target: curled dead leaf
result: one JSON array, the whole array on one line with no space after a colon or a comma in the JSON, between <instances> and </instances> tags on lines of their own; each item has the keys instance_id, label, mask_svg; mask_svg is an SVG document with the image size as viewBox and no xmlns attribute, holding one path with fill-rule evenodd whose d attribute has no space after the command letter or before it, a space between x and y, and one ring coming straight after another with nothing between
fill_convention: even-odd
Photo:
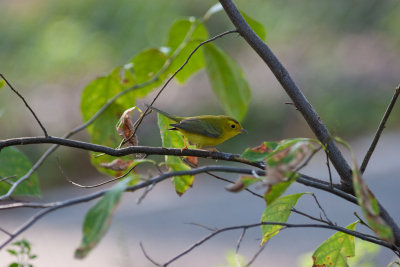
<instances>
[{"instance_id":1,"label":"curled dead leaf","mask_svg":"<svg viewBox=\"0 0 400 267\"><path fill-rule=\"evenodd\" d=\"M130 113L136 109L136 107L128 109L127 109L122 115L116 127L116 129L119 135L123 137L126 142L133 146L137 146L139 142L138 143L138 138L136 134L134 134L135 130L134 124L131 119L130 117Z\"/></svg>"},{"instance_id":2,"label":"curled dead leaf","mask_svg":"<svg viewBox=\"0 0 400 267\"><path fill-rule=\"evenodd\" d=\"M125 160L120 159L116 159L110 162L104 163L100 163L99 165L104 168L116 171L123 171L127 169L133 161L134 160L123 161Z\"/></svg>"},{"instance_id":3,"label":"curled dead leaf","mask_svg":"<svg viewBox=\"0 0 400 267\"><path fill-rule=\"evenodd\" d=\"M237 179L236 182L230 185L226 186L226 190L234 193L239 192L246 188L255 183L260 182L260 180L262 179L251 176L242 176Z\"/></svg>"}]
</instances>

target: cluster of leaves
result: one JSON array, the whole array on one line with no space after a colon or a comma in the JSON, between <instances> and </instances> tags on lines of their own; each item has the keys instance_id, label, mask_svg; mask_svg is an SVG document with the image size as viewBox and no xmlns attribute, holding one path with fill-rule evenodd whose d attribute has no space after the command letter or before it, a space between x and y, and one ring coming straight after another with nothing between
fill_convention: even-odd
<instances>
[{"instance_id":1,"label":"cluster of leaves","mask_svg":"<svg viewBox=\"0 0 400 267\"><path fill-rule=\"evenodd\" d=\"M194 74L201 69L205 68L214 92L227 114L241 120L245 117L250 101L250 89L241 69L234 59L215 44L207 43L191 54L199 44L210 38L204 23L212 15L222 10L220 5L214 5L201 20L193 17L178 19L170 27L166 42L163 47L147 49L139 53L123 66L117 67L109 74L98 78L88 84L83 91L81 99L81 112L85 121L89 120L105 105L116 96L119 96L88 129L92 142L114 147L119 146L121 142L118 133L126 139L134 140L134 144L138 144L138 139L135 135L134 124L128 120L125 111L130 110L141 110L137 107L131 108L141 99L160 86L179 69L174 78L178 83L183 84ZM84 222L82 244L76 251L76 257L83 258L97 244L108 229L112 212L119 201L121 195L128 184L132 185L133 181L130 174L103 197L87 214ZM137 161L128 156L123 158L125 165L119 158L117 163L113 157L105 155L98 156L92 152L91 159L94 166L100 171L112 176L120 176L122 171L128 169ZM174 148L184 148L184 141L181 135L174 131L168 131L170 120L159 114L158 123L163 147ZM174 176L172 181L178 194L183 194L194 183L194 175ZM165 156L165 164L169 171L178 171L189 170L190 166L181 158L173 156ZM262 37L265 38L265 31L262 25L246 15L248 20ZM118 132L114 128L115 122L121 117L122 123L117 124ZM190 61L182 68L180 68L187 60L190 56ZM127 144L132 145L132 141Z\"/></svg>"},{"instance_id":2,"label":"cluster of leaves","mask_svg":"<svg viewBox=\"0 0 400 267\"><path fill-rule=\"evenodd\" d=\"M16 257L17 257L17 261L10 264L9 267L33 267L33 265L29 263L33 259L37 258L37 255L32 254L31 250L31 246L30 242L25 239L21 239L23 240L12 243L13 249L11 249L11 248L7 250L10 254Z\"/></svg>"}]
</instances>

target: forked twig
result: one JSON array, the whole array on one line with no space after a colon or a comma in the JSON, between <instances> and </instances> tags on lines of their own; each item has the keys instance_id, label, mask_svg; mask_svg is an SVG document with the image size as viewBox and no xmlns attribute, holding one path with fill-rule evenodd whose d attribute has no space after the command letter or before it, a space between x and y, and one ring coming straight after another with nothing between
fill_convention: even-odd
<instances>
[{"instance_id":1,"label":"forked twig","mask_svg":"<svg viewBox=\"0 0 400 267\"><path fill-rule=\"evenodd\" d=\"M61 166L59 159L57 157L57 161L59 169L64 178L71 184L81 188L93 188L97 187L113 182L121 179L126 177L131 171L135 169L138 165L133 166L126 172L122 175L98 184L92 185L82 185L75 182L67 175Z\"/></svg>"},{"instance_id":2,"label":"forked twig","mask_svg":"<svg viewBox=\"0 0 400 267\"><path fill-rule=\"evenodd\" d=\"M328 217L325 211L320 204L315 194L314 193L310 194L312 195L315 201L319 208L322 212L325 218L328 223L328 224L333 225L337 225L333 223Z\"/></svg>"}]
</instances>

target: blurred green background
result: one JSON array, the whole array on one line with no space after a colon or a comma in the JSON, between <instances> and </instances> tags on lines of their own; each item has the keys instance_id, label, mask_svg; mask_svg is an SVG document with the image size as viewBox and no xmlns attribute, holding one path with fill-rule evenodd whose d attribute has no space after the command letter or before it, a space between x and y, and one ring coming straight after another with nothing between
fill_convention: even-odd
<instances>
[{"instance_id":1,"label":"blurred green background","mask_svg":"<svg viewBox=\"0 0 400 267\"><path fill-rule=\"evenodd\" d=\"M267 42L280 58L332 131L341 136L358 135L364 131L374 129L391 95L391 91L399 82L399 67L397 63L400 57L400 19L397 15L400 8L399 1L349 1L343 0L326 2L308 0L304 1L238 1L239 7L264 24L267 30ZM64 120L73 119L79 120L78 110L67 109L74 106L49 103L45 100L60 101L65 94L78 102L81 88L93 78L109 71L115 66L123 64L144 48L162 45L169 26L178 16L200 16L216 1L130 1L126 0L102 1L2 0L0 4L0 69L28 99L46 97L41 103L33 102L44 110L66 107L67 113L59 116ZM254 91L253 102L245 123L249 129L256 122L262 121L267 136L278 138L287 131L292 133L295 128L302 134L305 130L303 121L298 118L290 107L283 105L287 98L271 76L264 77L268 71L239 38L227 38L219 42L242 64ZM15 98L8 90L2 90L0 101L4 113L1 125L11 118L22 119L29 116ZM232 28L224 14L219 13L208 24L210 32L215 33ZM1 129L1 137L14 135L21 132L21 125L13 124ZM201 87L210 92L208 82L200 79ZM31 125L23 125L24 129L29 130ZM59 124L59 120L54 119L53 125ZM56 114L65 112L55 110Z\"/></svg>"}]
</instances>

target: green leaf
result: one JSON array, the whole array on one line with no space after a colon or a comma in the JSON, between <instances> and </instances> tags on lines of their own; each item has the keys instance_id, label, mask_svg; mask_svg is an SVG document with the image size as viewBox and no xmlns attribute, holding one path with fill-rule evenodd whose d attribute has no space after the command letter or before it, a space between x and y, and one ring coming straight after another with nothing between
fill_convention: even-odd
<instances>
[{"instance_id":1,"label":"green leaf","mask_svg":"<svg viewBox=\"0 0 400 267\"><path fill-rule=\"evenodd\" d=\"M167 45L171 49L170 54L177 53L169 68L174 72L180 68L187 59L192 51L194 50L199 43L208 39L208 33L204 25L193 17L176 20L171 27L169 31ZM203 51L199 48L192 56L189 61L185 66L175 77L178 82L183 83L192 75L199 70L204 67L204 62Z\"/></svg>"},{"instance_id":2,"label":"green leaf","mask_svg":"<svg viewBox=\"0 0 400 267\"><path fill-rule=\"evenodd\" d=\"M13 255L17 255L17 252L15 250L11 249L7 249L8 252Z\"/></svg>"},{"instance_id":3,"label":"green leaf","mask_svg":"<svg viewBox=\"0 0 400 267\"><path fill-rule=\"evenodd\" d=\"M87 85L82 92L81 101L81 110L84 121L88 121L108 100L120 92L123 88L118 78L112 75L107 75L94 80ZM88 131L91 137L91 142L114 147L119 144L120 138L115 130L115 126L120 116L125 109L120 104L113 102L101 115L95 122L88 127ZM132 104L134 106L134 100Z\"/></svg>"},{"instance_id":4,"label":"green leaf","mask_svg":"<svg viewBox=\"0 0 400 267\"><path fill-rule=\"evenodd\" d=\"M4 80L2 79L0 79L0 88L1 90L3 86L4 88L5 83L6 84Z\"/></svg>"},{"instance_id":5,"label":"green leaf","mask_svg":"<svg viewBox=\"0 0 400 267\"><path fill-rule=\"evenodd\" d=\"M212 44L203 45L207 72L213 89L215 93L222 105L226 113L240 121L245 117L250 102L251 94L250 89L242 71L239 65L228 55L224 51Z\"/></svg>"},{"instance_id":6,"label":"green leaf","mask_svg":"<svg viewBox=\"0 0 400 267\"><path fill-rule=\"evenodd\" d=\"M111 75L104 76L90 82L85 88L82 93L81 100L81 111L84 121L88 121L108 100L123 90L123 86L117 76ZM87 129L91 138L91 143L99 144L111 147L117 147L122 139L115 130L115 126L124 110L125 110L124 106L114 101ZM104 168L98 167L102 164L110 162L116 158L106 155L97 158L97 153L90 153L92 164L100 171L107 174L116 176L118 175L108 170L106 171ZM132 99L132 105L134 105L134 99Z\"/></svg>"},{"instance_id":7,"label":"green leaf","mask_svg":"<svg viewBox=\"0 0 400 267\"><path fill-rule=\"evenodd\" d=\"M21 266L17 263L15 262L13 263L12 263L8 266L11 267L19 267Z\"/></svg>"},{"instance_id":8,"label":"green leaf","mask_svg":"<svg viewBox=\"0 0 400 267\"><path fill-rule=\"evenodd\" d=\"M355 253L355 248L354 237L350 235L346 234L342 232L337 232L324 242L317 248L312 256L314 262L314 266L327 266L342 267L348 266L347 261L347 257L354 257ZM355 230L355 225L359 222L357 221L345 227L350 230Z\"/></svg>"},{"instance_id":9,"label":"green leaf","mask_svg":"<svg viewBox=\"0 0 400 267\"><path fill-rule=\"evenodd\" d=\"M348 262L349 266L366 267L376 267L375 262L375 260L379 253L381 249L379 245L365 241L360 239L356 239L355 242L355 249L356 253L354 257L348 259ZM388 266L393 266L389 264Z\"/></svg>"},{"instance_id":10,"label":"green leaf","mask_svg":"<svg viewBox=\"0 0 400 267\"><path fill-rule=\"evenodd\" d=\"M112 98L123 91L135 85L135 89L119 98L106 109L88 128L92 143L102 144L111 147L117 147L122 140L115 129L115 127L122 113L127 109L135 105L136 98L145 96L160 84L167 74L167 69L153 83L148 83L163 67L168 57L158 49L149 49L140 53L131 60L131 62L123 67L117 67L108 75L96 79L89 83L84 89L81 96L81 111L84 121L88 121L92 116ZM99 168L99 164L104 164L110 162L116 158L106 155L99 157L94 157L98 154L91 153L91 159L92 163L100 171L117 177L119 173ZM131 157L124 157L125 160Z\"/></svg>"},{"instance_id":11,"label":"green leaf","mask_svg":"<svg viewBox=\"0 0 400 267\"><path fill-rule=\"evenodd\" d=\"M384 221L380 215L380 212L377 200L366 184L361 175L354 161L353 162L353 170L352 168L353 176L353 180L354 188L359 205L366 220L368 224L377 235L381 238L389 242L394 242L393 232L390 226Z\"/></svg>"},{"instance_id":12,"label":"green leaf","mask_svg":"<svg viewBox=\"0 0 400 267\"><path fill-rule=\"evenodd\" d=\"M160 133L163 147L172 148L180 148L184 147L183 137L180 133L176 131L171 131L167 129L171 128L170 123L174 123L172 121L160 114L158 114L158 125L160 129ZM193 184L194 180L194 176L190 175L185 175L181 176L175 176L172 180L175 187L176 192L181 195ZM190 167L182 161L179 157L173 156L165 156L165 161L170 171L179 171L190 170ZM189 145L187 140L188 148L194 148L194 146Z\"/></svg>"},{"instance_id":13,"label":"green leaf","mask_svg":"<svg viewBox=\"0 0 400 267\"><path fill-rule=\"evenodd\" d=\"M265 142L260 145L261 146L251 148L247 148L241 155L241 157L250 161L255 162L259 161L263 161L268 154L275 150L279 143L275 142Z\"/></svg>"},{"instance_id":14,"label":"green leaf","mask_svg":"<svg viewBox=\"0 0 400 267\"><path fill-rule=\"evenodd\" d=\"M133 78L135 82L135 84L139 84L147 82L153 78L158 74L165 64L168 59L167 55L159 49L151 48L152 49L147 49L141 52L133 58L130 62L132 65ZM149 86L134 90L138 96L142 97L146 95L148 92L161 84L163 79L167 76L168 73L166 69L157 81ZM131 103L129 106L133 106Z\"/></svg>"},{"instance_id":15,"label":"green leaf","mask_svg":"<svg viewBox=\"0 0 400 267\"><path fill-rule=\"evenodd\" d=\"M291 213L291 208L295 206L299 198L306 193L298 193L281 197L273 202L272 204L267 206L267 207L263 213L261 219L262 222L278 222L285 223L290 215ZM279 233L279 230L284 226L276 225L262 225L261 228L263 236L262 239L261 244L263 244L267 241L274 236Z\"/></svg>"},{"instance_id":16,"label":"green leaf","mask_svg":"<svg viewBox=\"0 0 400 267\"><path fill-rule=\"evenodd\" d=\"M109 191L89 210L85 217L83 225L83 235L82 239L81 244L75 251L75 258L81 259L85 258L92 249L97 245L108 230L111 223L112 215L120 201L121 196L130 180L129 178L125 178L125 179L116 184L113 188Z\"/></svg>"},{"instance_id":17,"label":"green leaf","mask_svg":"<svg viewBox=\"0 0 400 267\"><path fill-rule=\"evenodd\" d=\"M252 18L242 11L240 11L243 17L256 34L260 37L260 39L264 41L265 43L266 37L266 31L263 25L254 19Z\"/></svg>"},{"instance_id":18,"label":"green leaf","mask_svg":"<svg viewBox=\"0 0 400 267\"><path fill-rule=\"evenodd\" d=\"M32 167L32 165L28 158L21 152L17 149L13 147L7 147L0 150L0 179L8 177L15 176L14 178L7 179L7 181L13 182L17 181L20 177L24 176ZM30 177L19 185L12 194L12 196L41 196L41 193L38 180L37 174L33 173ZM12 185L3 180L0 184L0 194L6 194Z\"/></svg>"},{"instance_id":19,"label":"green leaf","mask_svg":"<svg viewBox=\"0 0 400 267\"><path fill-rule=\"evenodd\" d=\"M294 174L296 175L291 179L287 181L275 184L270 186L267 190L264 195L265 200L267 204L267 206L270 205L283 194L296 179L299 175L298 174Z\"/></svg>"}]
</instances>

